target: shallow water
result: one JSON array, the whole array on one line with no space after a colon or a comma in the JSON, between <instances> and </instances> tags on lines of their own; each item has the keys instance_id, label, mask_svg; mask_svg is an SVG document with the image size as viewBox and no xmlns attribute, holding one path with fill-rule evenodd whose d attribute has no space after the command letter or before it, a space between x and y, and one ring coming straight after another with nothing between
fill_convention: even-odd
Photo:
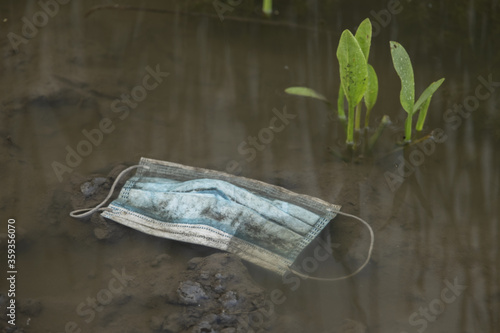
<instances>
[{"instance_id":1,"label":"shallow water","mask_svg":"<svg viewBox=\"0 0 500 333\"><path fill-rule=\"evenodd\" d=\"M17 325L27 332L73 332L70 321L83 331L144 331L155 314L180 310L172 305L162 305L143 300L131 292L125 301L115 302L87 323L75 310L79 304L106 287L115 270L137 266L165 252L171 257L167 271L182 272L192 257L204 257L218 251L130 232L115 242L96 241L91 224L70 219L73 183L91 174L107 175L115 166L136 164L142 156L238 174L267 182L342 205L344 211L361 216L373 226L376 238L372 261L359 275L344 281L329 283L301 280L287 281L248 263L246 267L267 296L277 289L287 298L262 317L285 318L263 331L294 331L282 324L288 320L295 331L347 332L350 324L365 332L409 332L497 332L500 325L499 219L500 175L500 93L499 1L444 1L439 4L402 1L394 14L385 17L380 11L389 9L387 2L352 5L327 2L275 3L281 14L276 19L293 25L284 27L203 16L169 15L133 11L101 10L85 18L84 13L99 1L65 3L15 51L8 38L1 39L1 173L6 183L2 195L2 244L6 244L7 219L15 219L17 241L16 299L20 305L33 298L41 304L41 312L27 306L18 309ZM338 121L330 118L326 107L319 102L284 94L284 88L297 85L310 86L335 101L338 89L337 41L343 29L353 29L367 16L379 25L372 42L370 62L379 76L380 94L370 121L377 124L385 113L393 120L378 143L373 157L347 163L329 153L327 147L342 150L345 135ZM447 79L432 101L423 134L438 133L441 140L390 153L402 138L405 114L399 103L400 83L390 60L389 39L402 43L414 61L417 97L429 83L443 77ZM329 230L333 242L341 244L336 258L343 274L350 272L366 253L367 233L347 218L336 217ZM2 36L23 33L23 16L31 19L41 9L36 1L10 2L0 4ZM217 14L210 1L181 2L143 1L136 6ZM285 110L290 115L283 128L251 149L251 139L274 124L272 118ZM225 14L259 20L258 3L245 2ZM138 95L145 76L156 68L165 73L145 96ZM85 145L83 130L94 133L100 127L108 131L93 145ZM68 149L89 152L68 166ZM137 97L128 107L114 101L131 92ZM54 172L54 161L66 165L69 172ZM146 275L133 271L138 282L147 282ZM7 260L6 246L2 246L2 269ZM459 113L446 112L456 106L464 105ZM2 303L8 286L2 283Z\"/></svg>"}]
</instances>

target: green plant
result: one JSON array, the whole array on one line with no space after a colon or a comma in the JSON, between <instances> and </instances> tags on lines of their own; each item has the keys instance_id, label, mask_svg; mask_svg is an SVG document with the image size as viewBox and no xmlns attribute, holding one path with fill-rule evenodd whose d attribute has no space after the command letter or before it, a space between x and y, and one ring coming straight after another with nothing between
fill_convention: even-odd
<instances>
[{"instance_id":1,"label":"green plant","mask_svg":"<svg viewBox=\"0 0 500 333\"><path fill-rule=\"evenodd\" d=\"M340 39L336 54L339 62L340 82L337 104L337 109L338 117L344 125L346 129L346 143L349 145L354 145L354 133L360 131L361 127L361 123L362 99L366 108L365 121L365 129L369 129L369 120L370 114L376 102L378 94L378 79L374 68L368 63L372 34L372 26L369 19L365 19L358 28L354 36L348 29L343 32ZM304 87L291 87L284 90L289 94L303 96L318 99L326 103L330 109L334 109L333 105L326 97L310 88ZM383 126L378 126L381 131L388 123L389 119L386 115ZM348 113L347 118L344 109L344 100L347 100L348 108ZM379 137L380 131L378 131L377 135L369 140L372 142ZM369 144L369 148L373 146Z\"/></svg>"},{"instance_id":2,"label":"green plant","mask_svg":"<svg viewBox=\"0 0 500 333\"><path fill-rule=\"evenodd\" d=\"M360 103L365 93L368 79L368 68L366 58L358 42L349 30L345 30L341 36L337 50L337 56L339 63L340 78L342 91L346 98L348 103L347 132L346 144L354 144L355 110L356 107L356 129L359 130L360 108Z\"/></svg>"},{"instance_id":3,"label":"green plant","mask_svg":"<svg viewBox=\"0 0 500 333\"><path fill-rule=\"evenodd\" d=\"M419 98L416 103L414 102L415 94L414 74L410 58L403 46L397 42L391 41L390 44L392 60L396 71L401 80L401 86L400 99L402 107L408 114L405 124L405 142L411 142L412 130L412 117L419 111L419 116L417 121L416 130L421 131L426 118L428 109L432 96L436 90L440 87L444 80L443 78L430 84L424 91Z\"/></svg>"},{"instance_id":4,"label":"green plant","mask_svg":"<svg viewBox=\"0 0 500 333\"><path fill-rule=\"evenodd\" d=\"M337 115L346 130L346 144L356 150L355 133L361 132L361 121L362 99L366 109L364 127L365 132L370 130L369 122L370 114L377 100L378 92L378 79L374 68L368 63L372 34L372 26L369 19L365 19L360 25L354 35L348 30L344 30L340 38L336 54L339 62L340 83L337 102ZM411 143L412 119L415 114L419 113L415 130L422 131L432 96L442 83L444 78L430 84L415 103L414 100L414 75L410 59L406 51L398 42L390 42L392 60L397 73L401 80L401 87L400 98L401 104L408 115L405 125L405 143ZM334 106L325 96L308 87L289 87L284 91L289 94L314 98L323 101L334 112ZM365 139L366 149L370 151L390 121L389 117L385 115L371 137ZM346 117L344 109L344 102L347 101L348 113Z\"/></svg>"}]
</instances>

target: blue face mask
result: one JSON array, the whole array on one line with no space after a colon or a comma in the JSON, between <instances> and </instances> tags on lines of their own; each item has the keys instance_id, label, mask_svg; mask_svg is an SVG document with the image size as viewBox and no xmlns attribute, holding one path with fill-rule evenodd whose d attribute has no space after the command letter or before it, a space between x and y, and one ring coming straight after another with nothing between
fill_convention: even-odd
<instances>
[{"instance_id":1,"label":"blue face mask","mask_svg":"<svg viewBox=\"0 0 500 333\"><path fill-rule=\"evenodd\" d=\"M297 194L280 187L249 179L211 170L190 167L173 163L141 158L140 164L123 171L117 178L104 202L91 210L85 209L72 212L70 216L79 218L89 216L97 210L104 210L101 216L151 235L215 248L233 253L248 261L281 275L290 270L299 275L307 277L291 268L297 257L337 214L350 215L339 212L341 207L306 195ZM121 190L119 197L106 208L100 208L107 202L120 178L133 168L138 168L136 175L128 180ZM367 260L353 275L360 271L368 261L373 247L373 232L367 223L360 220L368 226L372 237ZM325 280L337 280L345 277Z\"/></svg>"}]
</instances>

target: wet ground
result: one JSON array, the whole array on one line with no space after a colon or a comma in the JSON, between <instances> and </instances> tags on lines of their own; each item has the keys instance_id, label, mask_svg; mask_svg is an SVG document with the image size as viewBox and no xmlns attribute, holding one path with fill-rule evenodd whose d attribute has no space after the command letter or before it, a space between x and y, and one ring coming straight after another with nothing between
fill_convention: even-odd
<instances>
[{"instance_id":1,"label":"wet ground","mask_svg":"<svg viewBox=\"0 0 500 333\"><path fill-rule=\"evenodd\" d=\"M112 5L112 1L69 2L48 8L45 17L37 1L7 1L0 4L1 35L0 96L0 171L4 181L1 194L1 265L5 279L11 275L7 260L8 225L16 225L15 297L8 296L11 283L1 283L0 305L5 309L13 298L16 302L15 326L2 311L0 326L4 332L336 332L497 332L500 322L499 200L500 196L500 89L499 2L493 1L391 2L340 3L332 1L275 2L280 14L272 19L288 23L286 27L259 23L258 2L245 1L224 13L223 17L236 16L245 20L220 19L211 1L176 2L142 1L133 5L182 12L204 12L202 16L102 9L85 18L84 13L95 5ZM83 222L68 217L74 208L89 207L104 199L119 170L138 163L141 156L243 175L341 205L343 210L368 220L375 232L375 248L368 267L351 279L335 282L321 282L292 277L285 279L219 250L148 236L96 216ZM340 124L320 102L287 95L282 91L288 86L307 85L336 100L338 88L337 42L343 29L353 29L368 16L375 28L370 61L380 79L380 94L370 120L376 125L385 113L392 119L372 155L346 162L329 153L328 147L341 151L346 137ZM434 139L401 151L395 143L402 139L405 114L399 103L400 83L390 61L389 40L402 42L413 60L417 96L431 82L445 76L445 82L432 101L423 135L434 132ZM320 277L352 273L367 254L368 234L356 221L337 216L321 236L336 244L331 262L314 273ZM262 129L272 129L272 138L259 139ZM283 121L283 129L276 128L276 116ZM260 140L252 149L252 136ZM298 262L312 252L309 247ZM284 121L277 115L289 114Z\"/></svg>"}]
</instances>

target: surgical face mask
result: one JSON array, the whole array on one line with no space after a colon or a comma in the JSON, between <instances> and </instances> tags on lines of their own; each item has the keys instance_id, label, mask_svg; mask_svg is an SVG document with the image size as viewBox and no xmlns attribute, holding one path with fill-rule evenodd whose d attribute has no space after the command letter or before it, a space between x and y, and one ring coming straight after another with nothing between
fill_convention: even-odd
<instances>
[{"instance_id":1,"label":"surgical face mask","mask_svg":"<svg viewBox=\"0 0 500 333\"><path fill-rule=\"evenodd\" d=\"M369 262L374 240L373 232L366 222L354 216L339 212L341 207L310 196L295 193L280 187L261 182L216 171L186 166L174 163L141 158L140 164L124 170L116 179L107 198L99 205L92 209L84 209L71 212L70 216L80 218L89 216L98 210L103 210L102 216L129 227L148 234L169 239L212 247L233 253L246 260L281 275L290 270L295 273L304 277L309 277L293 269L293 264L298 256L318 235L338 213L358 219L368 227L371 237L369 252L366 260L358 270L347 276L336 278L315 278L321 280L337 280L349 277L359 272ZM110 198L121 177L133 169L137 169L136 175L128 180L121 190L119 197L106 208L101 208Z\"/></svg>"}]
</instances>

